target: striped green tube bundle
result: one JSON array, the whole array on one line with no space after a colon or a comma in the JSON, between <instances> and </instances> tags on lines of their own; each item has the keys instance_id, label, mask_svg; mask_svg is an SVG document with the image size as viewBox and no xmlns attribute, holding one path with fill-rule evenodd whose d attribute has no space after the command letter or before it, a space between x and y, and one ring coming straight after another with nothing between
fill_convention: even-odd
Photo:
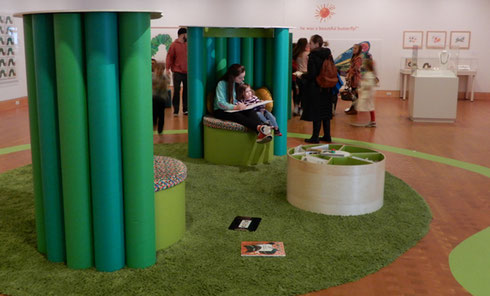
<instances>
[{"instance_id":1,"label":"striped green tube bundle","mask_svg":"<svg viewBox=\"0 0 490 296\"><path fill-rule=\"evenodd\" d=\"M153 184L153 149L151 100L150 13L118 13L94 12L90 13L36 14L24 16L25 37L34 188L38 242L38 250L53 262L67 262L68 267L78 269L95 266L99 271L114 271L126 265L133 268L143 268L154 264L156 260L155 231L155 216Z\"/></svg>"}]
</instances>

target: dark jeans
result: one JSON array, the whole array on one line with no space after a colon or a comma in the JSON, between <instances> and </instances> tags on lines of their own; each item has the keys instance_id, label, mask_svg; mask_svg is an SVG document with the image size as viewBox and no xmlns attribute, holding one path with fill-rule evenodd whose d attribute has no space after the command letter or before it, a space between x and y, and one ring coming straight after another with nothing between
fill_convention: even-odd
<instances>
[{"instance_id":1,"label":"dark jeans","mask_svg":"<svg viewBox=\"0 0 490 296\"><path fill-rule=\"evenodd\" d=\"M251 130L257 133L257 126L262 124L257 114L254 110L245 110L238 112L229 113L219 109L214 111L214 115L216 118L236 122L245 126Z\"/></svg>"},{"instance_id":2,"label":"dark jeans","mask_svg":"<svg viewBox=\"0 0 490 296\"><path fill-rule=\"evenodd\" d=\"M323 121L324 136L324 139L328 139L328 141L331 141L330 126L330 119L326 119L326 120L313 121L313 131L312 138L318 139L319 137L321 126Z\"/></svg>"},{"instance_id":3,"label":"dark jeans","mask_svg":"<svg viewBox=\"0 0 490 296\"><path fill-rule=\"evenodd\" d=\"M158 130L159 135L160 134L164 131L163 130L165 115L165 101L162 97L158 96L153 96L153 102L152 100L153 110L153 126L157 126Z\"/></svg>"},{"instance_id":4,"label":"dark jeans","mask_svg":"<svg viewBox=\"0 0 490 296\"><path fill-rule=\"evenodd\" d=\"M181 82L183 85L183 91L182 100L183 108L183 112L187 112L188 110L187 97L187 74L179 73L174 71L173 76L173 89L174 87L173 100L174 114L178 114L179 113L180 103L180 96Z\"/></svg>"}]
</instances>

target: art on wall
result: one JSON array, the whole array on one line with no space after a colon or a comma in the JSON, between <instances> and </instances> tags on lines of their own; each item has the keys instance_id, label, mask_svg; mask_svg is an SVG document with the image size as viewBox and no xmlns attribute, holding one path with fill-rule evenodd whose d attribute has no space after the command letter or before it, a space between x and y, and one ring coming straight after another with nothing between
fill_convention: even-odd
<instances>
[{"instance_id":1,"label":"art on wall","mask_svg":"<svg viewBox=\"0 0 490 296\"><path fill-rule=\"evenodd\" d=\"M431 49L444 49L446 46L446 39L447 33L444 31L427 31L426 36L426 48Z\"/></svg>"},{"instance_id":2,"label":"art on wall","mask_svg":"<svg viewBox=\"0 0 490 296\"><path fill-rule=\"evenodd\" d=\"M416 46L418 48L422 48L423 42L423 31L404 31L403 34L403 48L406 49L412 49Z\"/></svg>"},{"instance_id":3,"label":"art on wall","mask_svg":"<svg viewBox=\"0 0 490 296\"><path fill-rule=\"evenodd\" d=\"M451 31L450 34L450 48L453 49L469 49L470 47L471 36L471 32L469 31Z\"/></svg>"},{"instance_id":4,"label":"art on wall","mask_svg":"<svg viewBox=\"0 0 490 296\"><path fill-rule=\"evenodd\" d=\"M173 40L177 38L177 32L179 28L177 27L151 27L151 52L152 58L154 58L159 62L165 62L167 53Z\"/></svg>"},{"instance_id":5,"label":"art on wall","mask_svg":"<svg viewBox=\"0 0 490 296\"><path fill-rule=\"evenodd\" d=\"M16 59L15 58L18 41L17 32L17 28L14 22L14 18L12 15L4 14L0 13L0 81L9 81L17 79Z\"/></svg>"}]
</instances>

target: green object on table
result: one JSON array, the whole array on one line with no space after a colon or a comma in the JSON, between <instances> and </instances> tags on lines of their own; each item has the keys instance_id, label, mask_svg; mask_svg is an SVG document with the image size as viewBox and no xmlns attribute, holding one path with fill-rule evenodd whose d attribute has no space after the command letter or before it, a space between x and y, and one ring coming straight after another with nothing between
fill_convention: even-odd
<instances>
[{"instance_id":1,"label":"green object on table","mask_svg":"<svg viewBox=\"0 0 490 296\"><path fill-rule=\"evenodd\" d=\"M185 230L185 181L173 187L155 192L155 222L156 244L156 249L161 250L166 248L178 241L183 237Z\"/></svg>"},{"instance_id":2,"label":"green object on table","mask_svg":"<svg viewBox=\"0 0 490 296\"><path fill-rule=\"evenodd\" d=\"M61 262L65 261L65 247L64 226L60 160L58 129L58 115L56 95L56 82L54 48L53 25L52 14L37 14L32 16L33 26L34 59L35 69L38 116L42 178L46 244L47 259L53 262Z\"/></svg>"},{"instance_id":3,"label":"green object on table","mask_svg":"<svg viewBox=\"0 0 490 296\"><path fill-rule=\"evenodd\" d=\"M34 64L33 32L32 27L32 15L24 15L23 18L26 67L27 84L29 111L30 134L31 152L33 171L34 199L35 207L35 214L37 241L37 247L39 252L45 254L46 252L46 248L44 214L41 168L40 143L38 121L38 113L36 87L36 80Z\"/></svg>"},{"instance_id":4,"label":"green object on table","mask_svg":"<svg viewBox=\"0 0 490 296\"><path fill-rule=\"evenodd\" d=\"M256 143L256 134L252 132L248 132L232 131L204 126L204 159L215 164L237 165L246 166L270 162L273 157L273 146L274 140L265 144Z\"/></svg>"},{"instance_id":5,"label":"green object on table","mask_svg":"<svg viewBox=\"0 0 490 296\"><path fill-rule=\"evenodd\" d=\"M123 169L124 203L127 266L134 268L143 268L153 265L156 259L155 242L155 229L153 179L153 150L152 117L151 59L150 38L150 14L142 12L119 13L120 82L121 88L121 102Z\"/></svg>"},{"instance_id":6,"label":"green object on table","mask_svg":"<svg viewBox=\"0 0 490 296\"><path fill-rule=\"evenodd\" d=\"M244 82L252 86L253 89L254 85L254 77L253 79L254 73L254 60L253 62L254 57L253 52L254 54L254 39L252 38L243 38L242 41L242 63L245 67L246 71L246 74Z\"/></svg>"},{"instance_id":7,"label":"green object on table","mask_svg":"<svg viewBox=\"0 0 490 296\"><path fill-rule=\"evenodd\" d=\"M255 38L254 41L254 80L253 85L255 89L257 89L264 86L264 78L265 72L264 74L265 60L265 42L264 38Z\"/></svg>"},{"instance_id":8,"label":"green object on table","mask_svg":"<svg viewBox=\"0 0 490 296\"><path fill-rule=\"evenodd\" d=\"M85 44L87 64L87 93L89 126L93 222L95 266L98 271L113 271L123 268L125 264L125 251L122 176L122 161L120 115L119 80L117 30L117 13L102 12L84 13Z\"/></svg>"},{"instance_id":9,"label":"green object on table","mask_svg":"<svg viewBox=\"0 0 490 296\"><path fill-rule=\"evenodd\" d=\"M78 269L93 267L92 223L90 179L87 112L87 105L85 83L85 71L81 14L66 14L53 15L58 103L58 111L61 165L65 230L66 257L68 267Z\"/></svg>"},{"instance_id":10,"label":"green object on table","mask_svg":"<svg viewBox=\"0 0 490 296\"><path fill-rule=\"evenodd\" d=\"M203 54L204 40L202 27L188 27L188 79L189 101L188 132L188 146L189 156L193 158L203 158L203 147L202 143L203 139L202 130L202 119L204 115L205 97L204 93L205 89L204 75L206 72L204 66L204 58Z\"/></svg>"},{"instance_id":11,"label":"green object on table","mask_svg":"<svg viewBox=\"0 0 490 296\"><path fill-rule=\"evenodd\" d=\"M291 79L291 77L288 73L289 51L289 36L288 29L281 28L279 29L274 29L274 50L275 48L274 56L273 85L272 92L274 99L274 107L273 112L276 118L279 128L283 135L282 137L278 137L275 139L274 150L274 155L282 156L286 154L287 146L287 136L288 92L288 83Z\"/></svg>"}]
</instances>

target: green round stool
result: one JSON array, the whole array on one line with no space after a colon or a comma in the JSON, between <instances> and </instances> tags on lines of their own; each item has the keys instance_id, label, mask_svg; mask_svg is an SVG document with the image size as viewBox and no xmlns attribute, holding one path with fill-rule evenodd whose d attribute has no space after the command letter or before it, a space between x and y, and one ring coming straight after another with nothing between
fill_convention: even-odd
<instances>
[{"instance_id":1,"label":"green round stool","mask_svg":"<svg viewBox=\"0 0 490 296\"><path fill-rule=\"evenodd\" d=\"M156 245L157 250L165 249L178 241L183 237L185 230L185 180L187 176L187 169L184 163L178 160L169 157L159 156L154 156L154 180L155 202L155 223Z\"/></svg>"},{"instance_id":2,"label":"green round stool","mask_svg":"<svg viewBox=\"0 0 490 296\"><path fill-rule=\"evenodd\" d=\"M265 144L260 144L256 143L256 133L250 131L243 125L234 122L218 119L207 115L203 117L204 135L204 159L210 163L219 164L246 166L267 163L272 159L274 147L273 140Z\"/></svg>"}]
</instances>

